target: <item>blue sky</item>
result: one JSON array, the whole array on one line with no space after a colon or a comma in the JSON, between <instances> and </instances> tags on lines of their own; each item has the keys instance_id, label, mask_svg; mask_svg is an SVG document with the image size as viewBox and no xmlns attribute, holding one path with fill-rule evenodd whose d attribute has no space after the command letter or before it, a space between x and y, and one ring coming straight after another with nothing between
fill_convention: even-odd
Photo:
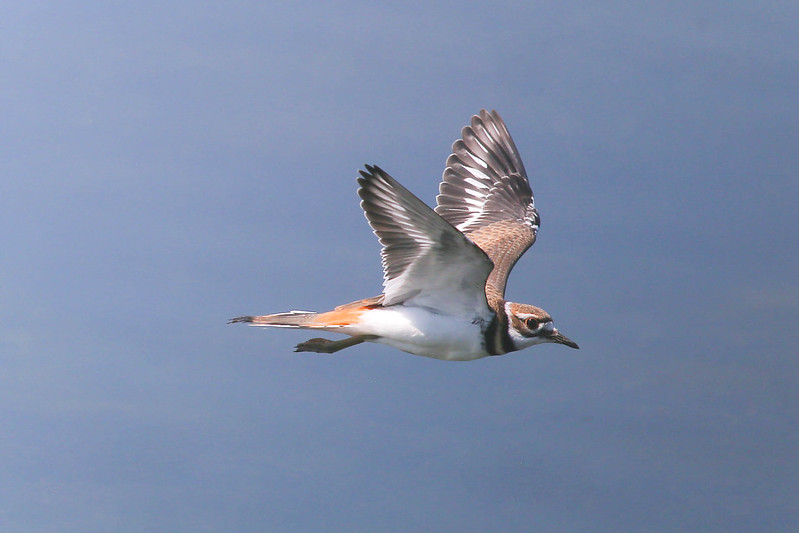
<instances>
[{"instance_id":1,"label":"blue sky","mask_svg":"<svg viewBox=\"0 0 799 533\"><path fill-rule=\"evenodd\" d=\"M0 424L0 526L6 531L786 531L799 528L799 332L799 233L795 204L799 194L799 10L795 2L495 2L415 2L393 5L370 2L32 2L0 7L0 154ZM509 281L508 298L542 306L582 350L550 345L469 363L440 362L368 343L328 357L291 352L305 334L225 325L230 316L300 309L322 310L380 292L379 248L358 207L355 178L363 163L378 164L432 205L449 148L471 116L484 106L501 112L525 161L542 221L538 242L517 265Z\"/></svg>"}]
</instances>

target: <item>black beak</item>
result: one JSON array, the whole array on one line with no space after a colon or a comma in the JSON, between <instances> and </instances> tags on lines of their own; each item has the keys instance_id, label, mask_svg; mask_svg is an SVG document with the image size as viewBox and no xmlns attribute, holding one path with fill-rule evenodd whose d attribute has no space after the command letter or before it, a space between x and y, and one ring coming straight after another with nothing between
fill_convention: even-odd
<instances>
[{"instance_id":1,"label":"black beak","mask_svg":"<svg viewBox=\"0 0 799 533\"><path fill-rule=\"evenodd\" d=\"M551 342L562 344L575 349L579 349L578 344L571 340L567 337L563 335L556 329L555 329L552 334L549 338Z\"/></svg>"}]
</instances>

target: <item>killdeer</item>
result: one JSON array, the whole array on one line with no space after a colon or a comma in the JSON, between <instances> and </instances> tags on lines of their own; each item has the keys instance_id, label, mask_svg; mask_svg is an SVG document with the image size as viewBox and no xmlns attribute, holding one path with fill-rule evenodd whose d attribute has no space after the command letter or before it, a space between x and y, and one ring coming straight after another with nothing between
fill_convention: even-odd
<instances>
[{"instance_id":1,"label":"killdeer","mask_svg":"<svg viewBox=\"0 0 799 533\"><path fill-rule=\"evenodd\" d=\"M337 307L329 312L296 311L260 316L241 316L228 321L259 326L310 329L349 335L341 340L314 338L295 346L297 352L333 353L366 341L382 343L410 353L439 359L464 361L516 351L539 343L557 343L578 349L578 345L559 332L548 312L535 306L504 301L507 277L520 256L535 242L540 220L523 164L505 124L496 111L481 110L462 131L462 138L456 141L447 162L434 211L379 167L367 165L360 173L358 194L367 220L382 245L383 294Z\"/></svg>"}]
</instances>

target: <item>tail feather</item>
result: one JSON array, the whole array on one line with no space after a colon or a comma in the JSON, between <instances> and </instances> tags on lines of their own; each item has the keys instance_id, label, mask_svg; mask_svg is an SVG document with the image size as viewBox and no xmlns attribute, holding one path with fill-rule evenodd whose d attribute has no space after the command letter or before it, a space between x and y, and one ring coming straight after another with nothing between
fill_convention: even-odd
<instances>
[{"instance_id":1,"label":"tail feather","mask_svg":"<svg viewBox=\"0 0 799 533\"><path fill-rule=\"evenodd\" d=\"M321 313L306 311L291 311L283 313L259 316L242 316L231 319L228 323L246 323L253 326L278 327L313 329L320 329L330 331L344 329L350 330L352 326L358 324L363 313L369 310L369 307L343 306L332 311Z\"/></svg>"},{"instance_id":2,"label":"tail feather","mask_svg":"<svg viewBox=\"0 0 799 533\"><path fill-rule=\"evenodd\" d=\"M276 327L299 328L312 328L325 327L321 324L315 324L314 320L319 313L307 311L295 311L259 316L241 316L230 319L227 323L246 323L253 326Z\"/></svg>"}]
</instances>

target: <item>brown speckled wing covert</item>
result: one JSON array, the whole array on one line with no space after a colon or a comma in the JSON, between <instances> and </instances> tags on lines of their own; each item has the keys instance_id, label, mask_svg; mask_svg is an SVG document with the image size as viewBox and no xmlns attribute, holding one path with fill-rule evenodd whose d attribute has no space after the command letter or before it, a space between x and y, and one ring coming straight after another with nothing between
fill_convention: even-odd
<instances>
[{"instance_id":1,"label":"brown speckled wing covert","mask_svg":"<svg viewBox=\"0 0 799 533\"><path fill-rule=\"evenodd\" d=\"M435 211L485 251L495 265L486 284L486 295L490 303L503 298L508 275L520 257L535 241L540 221L523 164L513 141L502 119L496 111L481 110L462 131L462 138L453 144L453 152L447 160Z\"/></svg>"}]
</instances>

